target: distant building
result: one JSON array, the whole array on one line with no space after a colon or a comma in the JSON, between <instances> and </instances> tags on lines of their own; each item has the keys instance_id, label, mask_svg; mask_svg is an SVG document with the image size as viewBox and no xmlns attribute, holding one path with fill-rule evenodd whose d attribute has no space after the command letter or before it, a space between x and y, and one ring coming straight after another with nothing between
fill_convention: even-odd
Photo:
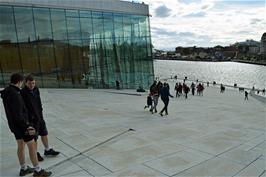
<instances>
[{"instance_id":1,"label":"distant building","mask_svg":"<svg viewBox=\"0 0 266 177\"><path fill-rule=\"evenodd\" d=\"M240 53L246 54L250 53L248 54L258 54L260 50L260 42L256 41L255 41L251 39L252 40L247 40L243 42L238 42L233 45L236 46Z\"/></svg>"},{"instance_id":2,"label":"distant building","mask_svg":"<svg viewBox=\"0 0 266 177\"><path fill-rule=\"evenodd\" d=\"M260 54L265 55L266 55L266 33L263 33L262 38L261 36L260 50Z\"/></svg>"}]
</instances>

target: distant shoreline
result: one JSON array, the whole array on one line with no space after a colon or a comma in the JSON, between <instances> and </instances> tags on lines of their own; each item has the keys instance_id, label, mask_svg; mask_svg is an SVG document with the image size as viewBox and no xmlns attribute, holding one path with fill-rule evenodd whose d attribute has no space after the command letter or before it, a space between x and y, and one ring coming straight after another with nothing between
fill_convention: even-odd
<instances>
[{"instance_id":1,"label":"distant shoreline","mask_svg":"<svg viewBox=\"0 0 266 177\"><path fill-rule=\"evenodd\" d=\"M266 66L266 62L258 62L254 61L238 60L229 60L217 61L209 60L211 61L203 60L191 60L193 59L189 60L187 60L177 59L179 60L175 59L152 59L155 60L164 60L168 61L166 60L177 61L187 61L202 62L234 62L243 63L250 64L261 65Z\"/></svg>"},{"instance_id":2,"label":"distant shoreline","mask_svg":"<svg viewBox=\"0 0 266 177\"><path fill-rule=\"evenodd\" d=\"M266 62L259 62L253 61L239 60L234 60L231 62L237 62L242 63L253 64L266 66Z\"/></svg>"}]
</instances>

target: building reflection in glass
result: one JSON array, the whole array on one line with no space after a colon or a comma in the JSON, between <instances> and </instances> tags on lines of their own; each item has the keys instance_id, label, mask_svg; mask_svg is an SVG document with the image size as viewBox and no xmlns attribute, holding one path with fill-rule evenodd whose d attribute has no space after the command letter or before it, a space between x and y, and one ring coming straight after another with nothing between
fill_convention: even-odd
<instances>
[{"instance_id":1,"label":"building reflection in glass","mask_svg":"<svg viewBox=\"0 0 266 177\"><path fill-rule=\"evenodd\" d=\"M29 7L24 7L1 5L0 10L0 87L5 87L9 82L9 78L12 73L19 72L24 74L33 73L37 78L39 87L47 87L80 88L84 87L105 88L114 88L116 80L120 81L122 88L136 88L139 86L148 87L153 81L153 64L151 52L151 40L149 26L149 17L118 13L60 9Z\"/></svg>"}]
</instances>

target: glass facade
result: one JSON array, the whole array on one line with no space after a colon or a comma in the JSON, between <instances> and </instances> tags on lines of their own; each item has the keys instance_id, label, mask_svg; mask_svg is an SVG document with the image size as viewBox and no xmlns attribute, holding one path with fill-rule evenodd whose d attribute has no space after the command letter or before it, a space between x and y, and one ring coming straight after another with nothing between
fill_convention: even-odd
<instances>
[{"instance_id":1,"label":"glass facade","mask_svg":"<svg viewBox=\"0 0 266 177\"><path fill-rule=\"evenodd\" d=\"M122 88L136 88L140 86L147 88L153 81L154 77L153 64L151 50L151 40L149 22L149 17L145 16L111 12L105 12L85 10L73 10L69 9L28 7L0 5L0 87L4 87L9 84L9 79L11 74L17 72L25 74L33 73L38 81L38 87L59 88L81 88L85 87L102 88L115 88L115 80L118 80Z\"/></svg>"}]
</instances>

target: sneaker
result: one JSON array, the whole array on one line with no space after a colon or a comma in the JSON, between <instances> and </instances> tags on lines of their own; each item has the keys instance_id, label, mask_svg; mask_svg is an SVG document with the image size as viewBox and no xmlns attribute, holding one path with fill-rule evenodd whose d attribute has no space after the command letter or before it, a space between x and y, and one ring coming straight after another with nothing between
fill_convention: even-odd
<instances>
[{"instance_id":1,"label":"sneaker","mask_svg":"<svg viewBox=\"0 0 266 177\"><path fill-rule=\"evenodd\" d=\"M160 112L159 114L162 116L164 115Z\"/></svg>"},{"instance_id":2,"label":"sneaker","mask_svg":"<svg viewBox=\"0 0 266 177\"><path fill-rule=\"evenodd\" d=\"M19 177L20 176L25 176L26 175L34 172L34 168L32 168L28 166L27 167L26 169L20 169Z\"/></svg>"},{"instance_id":3,"label":"sneaker","mask_svg":"<svg viewBox=\"0 0 266 177\"><path fill-rule=\"evenodd\" d=\"M57 151L54 151L52 148L47 151L47 150L44 151L44 155L47 156L56 156L61 153Z\"/></svg>"},{"instance_id":4,"label":"sneaker","mask_svg":"<svg viewBox=\"0 0 266 177\"><path fill-rule=\"evenodd\" d=\"M34 177L47 177L51 176L52 172L45 171L44 169L41 169L41 171L37 172L38 171L34 171L33 176Z\"/></svg>"},{"instance_id":5,"label":"sneaker","mask_svg":"<svg viewBox=\"0 0 266 177\"><path fill-rule=\"evenodd\" d=\"M40 162L44 160L42 156L41 156L39 152L37 152L37 157L39 162Z\"/></svg>"}]
</instances>

